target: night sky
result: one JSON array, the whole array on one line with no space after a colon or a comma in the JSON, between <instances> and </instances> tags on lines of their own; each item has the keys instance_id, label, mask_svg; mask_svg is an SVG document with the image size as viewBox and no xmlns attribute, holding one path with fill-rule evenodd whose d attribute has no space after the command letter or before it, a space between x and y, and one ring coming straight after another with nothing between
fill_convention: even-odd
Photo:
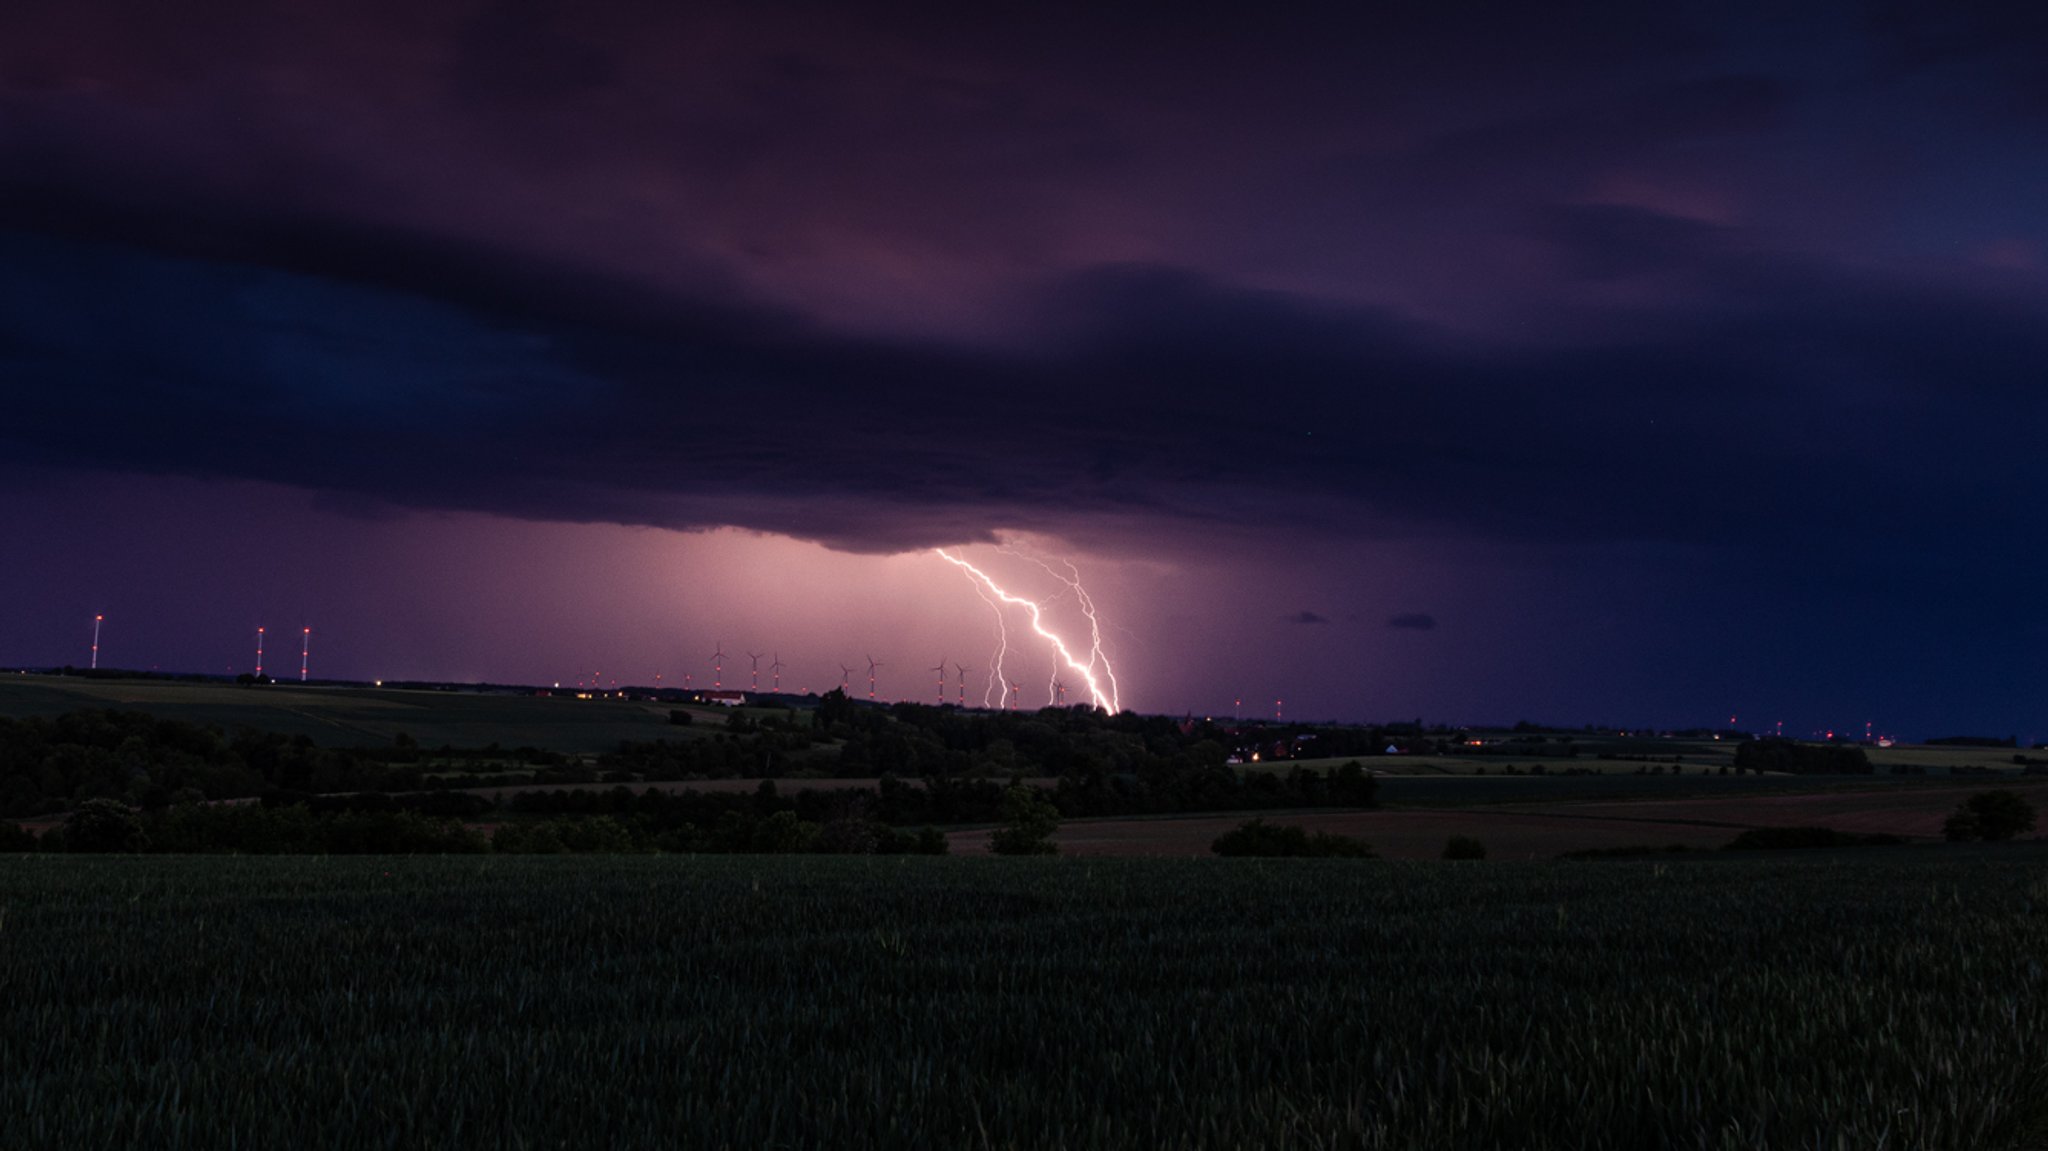
<instances>
[{"instance_id":1,"label":"night sky","mask_svg":"<svg viewBox=\"0 0 2048 1151\"><path fill-rule=\"evenodd\" d=\"M103 665L247 672L259 624L296 671L298 628L312 626L316 676L708 684L712 650L780 654L787 688L825 689L875 657L883 696L929 699L941 655L982 695L997 618L939 545L1038 595L1072 635L1076 598L1029 558L1074 562L1099 611L1126 707L1172 713L1285 712L1289 718L1772 726L2048 738L2048 19L1955 4L961 5L370 2L118 4L8 0L0 26L0 665L84 664L94 613L106 614ZM1044 702L1044 651L1019 642L1011 670Z\"/></svg>"}]
</instances>

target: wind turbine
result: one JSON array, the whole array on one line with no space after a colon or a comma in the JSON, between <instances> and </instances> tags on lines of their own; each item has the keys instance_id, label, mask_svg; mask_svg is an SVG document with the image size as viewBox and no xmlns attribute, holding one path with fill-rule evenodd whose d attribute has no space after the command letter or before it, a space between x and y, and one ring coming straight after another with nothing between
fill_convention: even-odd
<instances>
[{"instance_id":1,"label":"wind turbine","mask_svg":"<svg viewBox=\"0 0 2048 1151\"><path fill-rule=\"evenodd\" d=\"M850 693L850 675L853 668L842 663L840 666L842 670L842 682L841 689L843 694Z\"/></svg>"},{"instance_id":2,"label":"wind turbine","mask_svg":"<svg viewBox=\"0 0 2048 1151\"><path fill-rule=\"evenodd\" d=\"M1005 706L1006 710L1014 709L1013 699L1021 698L1021 682L1012 681L1009 685L1010 689L1010 696L1005 697Z\"/></svg>"},{"instance_id":3,"label":"wind turbine","mask_svg":"<svg viewBox=\"0 0 2048 1151\"><path fill-rule=\"evenodd\" d=\"M875 673L878 668L886 665L874 660L870 654L867 658L870 689L868 698L872 701L876 699L876 678Z\"/></svg>"},{"instance_id":4,"label":"wind turbine","mask_svg":"<svg viewBox=\"0 0 2048 1151\"><path fill-rule=\"evenodd\" d=\"M722 689L722 662L726 655L722 649L722 641L719 641L713 654L710 659L714 667L714 690Z\"/></svg>"},{"instance_id":5,"label":"wind turbine","mask_svg":"<svg viewBox=\"0 0 2048 1151\"><path fill-rule=\"evenodd\" d=\"M942 657L941 661L936 667L929 669L937 673L938 706L944 706L944 673L948 665L946 660Z\"/></svg>"},{"instance_id":6,"label":"wind turbine","mask_svg":"<svg viewBox=\"0 0 2048 1151\"><path fill-rule=\"evenodd\" d=\"M758 684L759 660L764 653L747 653L752 664L751 679L751 691L758 693Z\"/></svg>"},{"instance_id":7,"label":"wind turbine","mask_svg":"<svg viewBox=\"0 0 2048 1151\"><path fill-rule=\"evenodd\" d=\"M1055 696L1055 701L1058 706L1064 707L1067 687L1065 683L1056 679L1053 684Z\"/></svg>"},{"instance_id":8,"label":"wind turbine","mask_svg":"<svg viewBox=\"0 0 2048 1151\"><path fill-rule=\"evenodd\" d=\"M964 679L967 668L956 663L954 665L958 679L958 695L957 700L958 706L964 709L965 705L965 694Z\"/></svg>"},{"instance_id":9,"label":"wind turbine","mask_svg":"<svg viewBox=\"0 0 2048 1151\"><path fill-rule=\"evenodd\" d=\"M770 667L772 676L773 689L776 693L780 694L780 671L785 665L779 658L779 653L775 653Z\"/></svg>"}]
</instances>

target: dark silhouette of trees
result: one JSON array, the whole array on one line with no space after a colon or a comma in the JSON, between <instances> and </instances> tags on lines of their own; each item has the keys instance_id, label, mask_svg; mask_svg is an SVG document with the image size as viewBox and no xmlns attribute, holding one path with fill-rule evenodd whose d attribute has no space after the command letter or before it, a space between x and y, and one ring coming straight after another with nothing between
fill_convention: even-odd
<instances>
[{"instance_id":1,"label":"dark silhouette of trees","mask_svg":"<svg viewBox=\"0 0 2048 1151\"><path fill-rule=\"evenodd\" d=\"M1270 824L1256 817L1212 841L1212 853L1227 857L1303 857L1326 858L1373 858L1373 852L1365 842L1356 838L1321 832L1311 833L1299 826Z\"/></svg>"},{"instance_id":2,"label":"dark silhouette of trees","mask_svg":"<svg viewBox=\"0 0 2048 1151\"><path fill-rule=\"evenodd\" d=\"M65 823L65 840L68 851L88 853L134 853L144 851L149 845L149 839L136 813L118 801L103 798L87 800L74 811Z\"/></svg>"},{"instance_id":3,"label":"dark silhouette of trees","mask_svg":"<svg viewBox=\"0 0 2048 1151\"><path fill-rule=\"evenodd\" d=\"M1049 855L1057 853L1057 846L1050 840L1060 823L1059 811L1037 789L1018 785L1005 790L1003 802L1003 826L997 829L991 838L991 850L998 854L1011 855Z\"/></svg>"},{"instance_id":4,"label":"dark silhouette of trees","mask_svg":"<svg viewBox=\"0 0 2048 1151\"><path fill-rule=\"evenodd\" d=\"M1483 860L1487 855L1486 849L1482 842L1474 838L1462 836L1450 836L1442 852L1442 858L1446 860Z\"/></svg>"},{"instance_id":5,"label":"dark silhouette of trees","mask_svg":"<svg viewBox=\"0 0 2048 1151\"><path fill-rule=\"evenodd\" d=\"M1808 744L1778 737L1744 741L1736 748L1734 764L1739 769L1805 774L1870 774L1872 767L1864 750L1856 746Z\"/></svg>"},{"instance_id":6,"label":"dark silhouette of trees","mask_svg":"<svg viewBox=\"0 0 2048 1151\"><path fill-rule=\"evenodd\" d=\"M1970 797L1944 822L1944 837L1953 842L1978 840L1991 841L2005 841L2034 829L2036 822L2036 813L2031 803L2015 792L2001 789L1979 793Z\"/></svg>"}]
</instances>

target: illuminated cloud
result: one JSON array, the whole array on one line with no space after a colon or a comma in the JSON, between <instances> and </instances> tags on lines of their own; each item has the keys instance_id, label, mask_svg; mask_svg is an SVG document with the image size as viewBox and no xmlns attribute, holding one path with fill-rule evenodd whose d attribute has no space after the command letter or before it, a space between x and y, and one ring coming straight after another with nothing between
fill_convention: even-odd
<instances>
[{"instance_id":1,"label":"illuminated cloud","mask_svg":"<svg viewBox=\"0 0 2048 1151\"><path fill-rule=\"evenodd\" d=\"M1651 596L1601 634L1616 646L1671 649L1713 618L1717 652L1791 642L1830 652L1882 635L1962 636L1896 674L1833 700L2043 699L2043 671L2010 647L2038 612L2031 579L2048 561L2048 500L2036 499L2048 309L2038 195L2048 176L2040 23L1999 10L1905 5L1785 26L1732 9L1657 6L1301 7L1261 15L1060 3L964 19L938 5L872 7L422 1L391 21L353 4L185 7L9 4L0 13L0 494L83 510L82 478L190 493L235 484L305 493L318 512L371 527L444 517L479 523L751 531L877 558L1025 532L1132 562L1211 571L1200 607L1158 611L1172 643L1225 645L1213 614L1234 609L1266 631L1288 602L1338 603L1388 553L1448 573L1438 586L1400 587L1470 629L1515 602L1529 625L1575 634L1615 600L1608 571L1663 589L1713 573L1690 607ZM50 569L10 575L24 604L93 546L82 510L34 535ZM209 539L230 513L198 494L164 515ZM1701 659L1699 695L1751 683L1733 655ZM1153 660L1210 676L1209 699L1236 699L1225 659ZM1331 639L1300 674L1351 658ZM1302 649L1345 629L1286 633Z\"/></svg>"}]
</instances>

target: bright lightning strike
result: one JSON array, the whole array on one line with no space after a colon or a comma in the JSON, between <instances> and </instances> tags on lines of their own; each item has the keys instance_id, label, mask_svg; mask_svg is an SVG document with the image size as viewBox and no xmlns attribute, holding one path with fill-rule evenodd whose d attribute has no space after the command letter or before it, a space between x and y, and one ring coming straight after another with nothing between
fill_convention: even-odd
<instances>
[{"instance_id":1,"label":"bright lightning strike","mask_svg":"<svg viewBox=\"0 0 2048 1151\"><path fill-rule=\"evenodd\" d=\"M1008 650L1007 626L1003 618L1001 604L989 592L980 581L974 581L970 574L969 578L978 596L989 605L995 620L997 632L997 646L991 662L991 676L984 690L983 707L1006 706L1009 702L1009 682L1004 665ZM1001 689L1001 699L996 699L999 684Z\"/></svg>"},{"instance_id":2,"label":"bright lightning strike","mask_svg":"<svg viewBox=\"0 0 2048 1151\"><path fill-rule=\"evenodd\" d=\"M1063 575L1042 558L1005 546L1002 551L1034 563L1065 585L1073 594L1090 627L1089 668L1100 665L1108 682L1110 695L1113 700L1118 696L1118 687L1114 672L1103 649L1100 621L1093 601L1081 583L1078 570L1070 561L1061 561L1067 572Z\"/></svg>"},{"instance_id":3,"label":"bright lightning strike","mask_svg":"<svg viewBox=\"0 0 2048 1151\"><path fill-rule=\"evenodd\" d=\"M963 570L986 601L991 597L1000 603L1024 608L1029 614L1033 631L1050 645L1058 659L1086 682L1092 704L1113 714L1120 710L1117 684L1105 653L1101 650L1100 635L1092 602L1080 588L1078 579L1054 575L1074 591L1091 623L1092 645L1086 663L1076 657L1064 639L1046 627L1042 605L1036 601L1007 591L979 567L938 547L936 554ZM1008 650L1005 631L998 657L1000 678L1000 652Z\"/></svg>"}]
</instances>

